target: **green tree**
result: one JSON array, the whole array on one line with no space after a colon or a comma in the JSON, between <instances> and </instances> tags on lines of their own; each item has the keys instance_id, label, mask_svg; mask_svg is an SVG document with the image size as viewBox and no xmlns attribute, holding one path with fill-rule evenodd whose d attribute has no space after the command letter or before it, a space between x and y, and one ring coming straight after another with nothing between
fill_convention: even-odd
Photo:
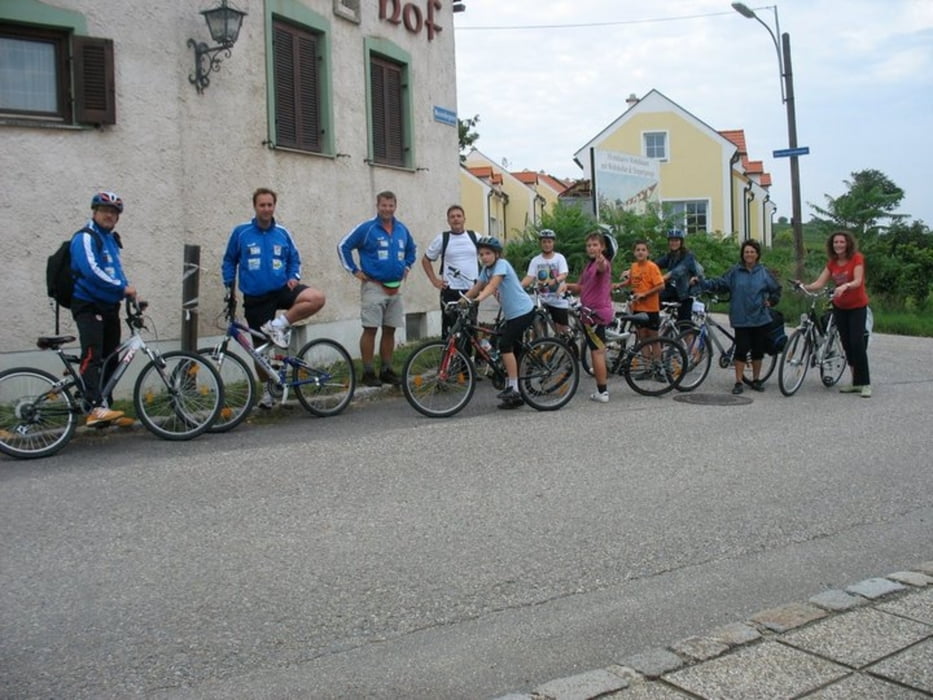
<instances>
[{"instance_id":1,"label":"green tree","mask_svg":"<svg viewBox=\"0 0 933 700\"><path fill-rule=\"evenodd\" d=\"M460 159L461 163L465 161L466 157L465 151L472 147L473 143L479 139L479 134L473 130L479 121L479 115L475 115L471 118L461 119L458 120Z\"/></svg>"},{"instance_id":2,"label":"green tree","mask_svg":"<svg viewBox=\"0 0 933 700\"><path fill-rule=\"evenodd\" d=\"M848 230L860 237L873 236L884 231L888 226L905 218L905 215L894 213L904 198L904 191L886 176L878 170L869 169L851 173L852 179L843 181L849 190L836 198L824 194L827 204L825 208L808 203L813 210L824 218L814 217L827 234L830 230L841 229Z\"/></svg>"}]
</instances>

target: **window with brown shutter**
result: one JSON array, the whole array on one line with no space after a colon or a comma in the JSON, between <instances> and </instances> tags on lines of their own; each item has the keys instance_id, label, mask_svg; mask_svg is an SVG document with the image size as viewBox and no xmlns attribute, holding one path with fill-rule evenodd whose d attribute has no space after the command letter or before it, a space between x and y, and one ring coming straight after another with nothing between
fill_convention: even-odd
<instances>
[{"instance_id":1,"label":"window with brown shutter","mask_svg":"<svg viewBox=\"0 0 933 700\"><path fill-rule=\"evenodd\" d=\"M407 152L404 128L403 66L380 57L372 56L370 61L371 81L371 111L373 147L373 162L402 167L407 165Z\"/></svg>"},{"instance_id":2,"label":"window with brown shutter","mask_svg":"<svg viewBox=\"0 0 933 700\"><path fill-rule=\"evenodd\" d=\"M273 26L274 75L276 145L283 147L312 152L322 152L322 145L320 67L320 35L277 20Z\"/></svg>"},{"instance_id":3,"label":"window with brown shutter","mask_svg":"<svg viewBox=\"0 0 933 700\"><path fill-rule=\"evenodd\" d=\"M15 119L18 125L30 120L99 125L115 123L114 54L112 40L70 35L70 30L52 27L38 27L1 23L0 28L0 70L3 74L0 83L0 117Z\"/></svg>"}]
</instances>

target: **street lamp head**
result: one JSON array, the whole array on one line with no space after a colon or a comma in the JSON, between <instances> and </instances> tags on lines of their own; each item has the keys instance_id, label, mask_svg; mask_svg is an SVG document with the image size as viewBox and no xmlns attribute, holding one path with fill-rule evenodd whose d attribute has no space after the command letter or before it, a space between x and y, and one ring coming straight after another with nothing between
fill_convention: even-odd
<instances>
[{"instance_id":1,"label":"street lamp head","mask_svg":"<svg viewBox=\"0 0 933 700\"><path fill-rule=\"evenodd\" d=\"M756 13L746 5L741 2L732 2L731 5L733 9L745 17L751 19L756 17Z\"/></svg>"}]
</instances>

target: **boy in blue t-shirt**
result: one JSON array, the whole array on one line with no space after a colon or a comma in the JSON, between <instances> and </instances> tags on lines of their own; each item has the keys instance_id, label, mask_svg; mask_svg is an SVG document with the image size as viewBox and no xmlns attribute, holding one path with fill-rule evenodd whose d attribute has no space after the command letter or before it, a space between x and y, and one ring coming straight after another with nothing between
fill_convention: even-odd
<instances>
[{"instance_id":1,"label":"boy in blue t-shirt","mask_svg":"<svg viewBox=\"0 0 933 700\"><path fill-rule=\"evenodd\" d=\"M496 295L506 321L499 340L499 349L508 377L508 385L498 396L502 401L498 408L509 409L520 407L524 402L518 390L518 367L514 352L524 333L533 320L534 306L530 298L524 290L514 269L501 255L503 248L498 238L488 236L479 238L476 245L482 267L479 278L472 288L465 293L465 297L478 303L492 295Z\"/></svg>"}]
</instances>

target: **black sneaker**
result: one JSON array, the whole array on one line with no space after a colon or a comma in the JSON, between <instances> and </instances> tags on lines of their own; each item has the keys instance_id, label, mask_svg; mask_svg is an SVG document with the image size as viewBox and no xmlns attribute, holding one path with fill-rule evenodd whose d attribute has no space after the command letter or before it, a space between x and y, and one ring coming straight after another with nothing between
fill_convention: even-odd
<instances>
[{"instance_id":1,"label":"black sneaker","mask_svg":"<svg viewBox=\"0 0 933 700\"><path fill-rule=\"evenodd\" d=\"M365 386L372 387L382 387L382 381L377 377L373 371L364 371L363 375L361 379L361 383Z\"/></svg>"},{"instance_id":2,"label":"black sneaker","mask_svg":"<svg viewBox=\"0 0 933 700\"><path fill-rule=\"evenodd\" d=\"M754 391L761 392L766 391L762 381L759 379L754 379L751 383L751 387Z\"/></svg>"},{"instance_id":3,"label":"black sneaker","mask_svg":"<svg viewBox=\"0 0 933 700\"><path fill-rule=\"evenodd\" d=\"M380 371L379 379L382 383L394 386L398 386L401 384L401 380L391 367L385 367Z\"/></svg>"},{"instance_id":4,"label":"black sneaker","mask_svg":"<svg viewBox=\"0 0 933 700\"><path fill-rule=\"evenodd\" d=\"M509 397L514 394L520 396L517 391L513 388L508 385L495 396L499 399L504 399Z\"/></svg>"},{"instance_id":5,"label":"black sneaker","mask_svg":"<svg viewBox=\"0 0 933 700\"><path fill-rule=\"evenodd\" d=\"M519 392L510 387L506 391L502 392L499 397L503 401L498 406L498 408L507 410L517 408L524 404L524 400Z\"/></svg>"},{"instance_id":6,"label":"black sneaker","mask_svg":"<svg viewBox=\"0 0 933 700\"><path fill-rule=\"evenodd\" d=\"M743 393L743 386L741 382L734 383L731 393L734 395L738 395Z\"/></svg>"}]
</instances>

